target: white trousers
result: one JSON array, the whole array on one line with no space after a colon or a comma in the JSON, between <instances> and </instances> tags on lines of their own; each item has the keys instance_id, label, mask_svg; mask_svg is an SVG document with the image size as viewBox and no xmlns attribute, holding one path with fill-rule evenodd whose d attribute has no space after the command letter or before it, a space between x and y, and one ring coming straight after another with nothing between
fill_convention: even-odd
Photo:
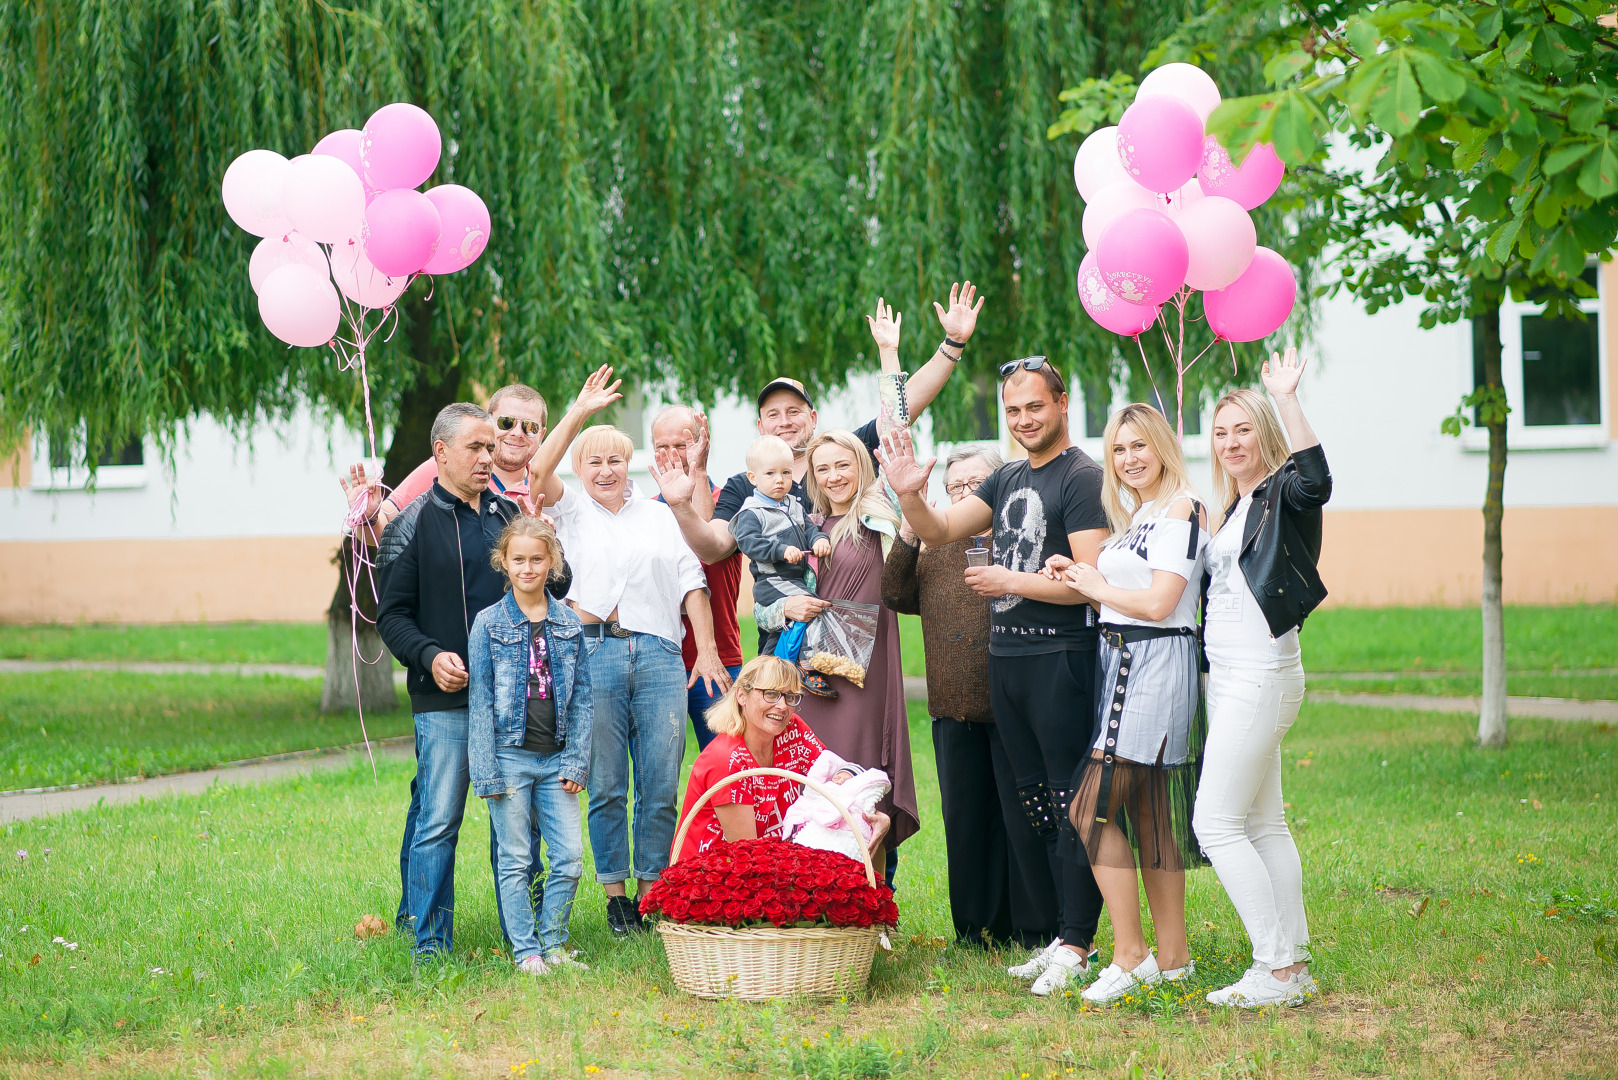
<instances>
[{"instance_id":1,"label":"white trousers","mask_svg":"<svg viewBox=\"0 0 1618 1080\"><path fill-rule=\"evenodd\" d=\"M1255 961L1277 969L1307 959L1308 927L1304 908L1300 857L1283 815L1280 743L1298 715L1306 681L1300 664L1276 671L1213 666L1209 674L1207 696L1208 733L1193 818L1194 832L1248 931Z\"/></svg>"}]
</instances>

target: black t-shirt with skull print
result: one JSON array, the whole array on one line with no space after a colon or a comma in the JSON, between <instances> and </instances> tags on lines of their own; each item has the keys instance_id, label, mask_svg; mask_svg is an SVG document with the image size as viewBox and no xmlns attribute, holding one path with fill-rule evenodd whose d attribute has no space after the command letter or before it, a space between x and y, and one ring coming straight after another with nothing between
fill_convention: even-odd
<instances>
[{"instance_id":1,"label":"black t-shirt with skull print","mask_svg":"<svg viewBox=\"0 0 1618 1080\"><path fill-rule=\"evenodd\" d=\"M993 557L996 564L1018 572L1036 573L1052 554L1072 557L1068 534L1109 527L1101 497L1103 468L1078 447L1070 447L1036 470L1026 459L1010 461L991 474L973 493L993 510ZM991 601L990 653L997 655L1030 655L1093 647L1098 633L1094 610L1087 604L1059 605L1006 594Z\"/></svg>"}]
</instances>

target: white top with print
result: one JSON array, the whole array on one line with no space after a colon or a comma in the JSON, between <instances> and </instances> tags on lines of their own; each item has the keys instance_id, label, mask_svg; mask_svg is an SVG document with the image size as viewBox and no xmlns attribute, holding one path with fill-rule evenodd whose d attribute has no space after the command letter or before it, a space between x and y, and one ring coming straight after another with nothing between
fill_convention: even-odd
<instances>
[{"instance_id":1,"label":"white top with print","mask_svg":"<svg viewBox=\"0 0 1618 1080\"><path fill-rule=\"evenodd\" d=\"M1130 528L1123 534L1110 538L1101 548L1097 568L1113 587L1130 590L1143 590L1151 587L1154 571L1163 570L1184 579L1187 583L1171 615L1158 623L1132 618L1104 604L1100 612L1101 622L1108 624L1191 628L1195 626L1200 594L1203 555L1209 541L1207 531L1188 517L1166 517L1167 510L1181 496L1175 496L1159 507L1156 501L1144 504L1133 515Z\"/></svg>"},{"instance_id":2,"label":"white top with print","mask_svg":"<svg viewBox=\"0 0 1618 1080\"><path fill-rule=\"evenodd\" d=\"M1242 498L1207 547L1207 558L1210 577L1204 641L1208 662L1226 667L1275 670L1298 663L1301 655L1296 627L1277 639L1273 634L1238 562L1247 518L1253 498L1249 495Z\"/></svg>"}]
</instances>

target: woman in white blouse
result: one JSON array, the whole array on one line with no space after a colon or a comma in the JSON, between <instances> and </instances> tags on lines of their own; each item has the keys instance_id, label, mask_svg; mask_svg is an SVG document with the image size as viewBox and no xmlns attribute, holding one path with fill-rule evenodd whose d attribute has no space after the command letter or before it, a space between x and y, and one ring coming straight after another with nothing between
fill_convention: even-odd
<instances>
[{"instance_id":1,"label":"woman in white blouse","mask_svg":"<svg viewBox=\"0 0 1618 1080\"><path fill-rule=\"evenodd\" d=\"M1185 868L1202 864L1191 822L1203 738L1196 625L1204 549L1208 541L1205 513L1193 494L1179 441L1161 413L1149 405L1133 404L1115 414L1106 427L1103 499L1113 534L1102 546L1096 566L1078 563L1059 568L1070 585L1099 605L1102 634L1099 649L1098 733L1089 759L1079 767L1069 818L1087 852L1114 929L1113 958L1082 996L1094 1004L1109 1004L1140 988L1192 974L1185 924ZM1140 917L1136 863L1147 896L1159 951L1155 956L1147 946Z\"/></svg>"},{"instance_id":2,"label":"woman in white blouse","mask_svg":"<svg viewBox=\"0 0 1618 1080\"><path fill-rule=\"evenodd\" d=\"M594 704L588 824L597 877L608 895L608 926L620 936L643 928L634 899L627 895L626 882L632 875L643 890L667 868L676 825L679 773L683 755L688 681L682 659L682 609L691 624L699 652L689 682L704 678L715 696L728 689L729 679L716 647L705 573L666 504L637 495L627 476L634 445L628 435L607 424L583 429L588 418L621 398L609 365L590 375L576 400L532 459L530 491L543 498L574 573L566 599L582 622ZM554 471L571 444L573 467L583 493L564 484ZM633 867L627 813L631 760L634 774Z\"/></svg>"}]
</instances>

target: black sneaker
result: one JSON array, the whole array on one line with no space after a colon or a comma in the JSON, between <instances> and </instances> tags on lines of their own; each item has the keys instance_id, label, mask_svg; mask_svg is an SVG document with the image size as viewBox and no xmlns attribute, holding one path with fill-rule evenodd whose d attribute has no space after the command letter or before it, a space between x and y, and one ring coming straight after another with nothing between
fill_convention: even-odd
<instances>
[{"instance_id":1,"label":"black sneaker","mask_svg":"<svg viewBox=\"0 0 1618 1080\"><path fill-rule=\"evenodd\" d=\"M838 690L831 685L825 675L820 673L800 670L800 677L802 688L806 693L831 700L836 700L840 695Z\"/></svg>"},{"instance_id":2,"label":"black sneaker","mask_svg":"<svg viewBox=\"0 0 1618 1080\"><path fill-rule=\"evenodd\" d=\"M645 930L644 924L639 913L636 901L626 896L609 896L607 906L607 918L610 928L615 935L624 936Z\"/></svg>"}]
</instances>

